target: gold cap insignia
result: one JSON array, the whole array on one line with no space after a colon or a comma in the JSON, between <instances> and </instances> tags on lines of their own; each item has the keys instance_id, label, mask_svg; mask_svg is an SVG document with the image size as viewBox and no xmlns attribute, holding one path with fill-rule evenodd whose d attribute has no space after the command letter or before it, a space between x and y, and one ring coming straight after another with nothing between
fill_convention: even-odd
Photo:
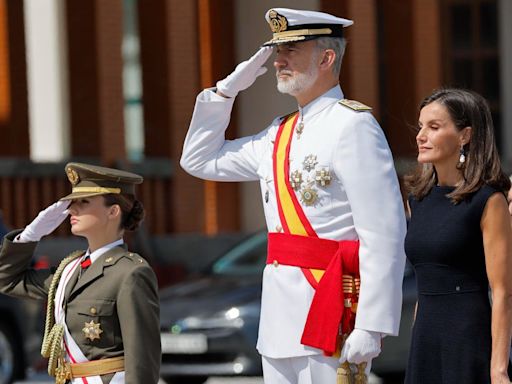
<instances>
[{"instance_id":1,"label":"gold cap insignia","mask_svg":"<svg viewBox=\"0 0 512 384\"><path fill-rule=\"evenodd\" d=\"M68 178L70 182L73 186L77 184L80 180L78 173L73 169L71 167L67 167L69 168L66 168L66 173Z\"/></svg>"},{"instance_id":2,"label":"gold cap insignia","mask_svg":"<svg viewBox=\"0 0 512 384\"><path fill-rule=\"evenodd\" d=\"M92 341L96 339L100 339L100 334L104 332L103 331L100 327L100 323L95 323L92 319L90 323L86 322L84 323L84 327L82 330L84 334L84 336Z\"/></svg>"},{"instance_id":3,"label":"gold cap insignia","mask_svg":"<svg viewBox=\"0 0 512 384\"><path fill-rule=\"evenodd\" d=\"M269 22L270 28L273 33L277 33L282 32L287 30L288 23L286 17L283 16L279 14L274 10L270 10L269 13Z\"/></svg>"}]
</instances>

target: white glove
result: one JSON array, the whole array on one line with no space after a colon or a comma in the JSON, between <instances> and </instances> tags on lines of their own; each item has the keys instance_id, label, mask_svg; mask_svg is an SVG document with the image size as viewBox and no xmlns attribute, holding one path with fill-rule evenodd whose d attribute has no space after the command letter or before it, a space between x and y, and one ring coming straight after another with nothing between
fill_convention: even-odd
<instances>
[{"instance_id":1,"label":"white glove","mask_svg":"<svg viewBox=\"0 0 512 384\"><path fill-rule=\"evenodd\" d=\"M16 239L15 242L30 242L39 241L42 237L51 233L60 225L69 214L68 209L70 201L58 201L40 212L37 216L20 234Z\"/></svg>"},{"instance_id":2,"label":"white glove","mask_svg":"<svg viewBox=\"0 0 512 384\"><path fill-rule=\"evenodd\" d=\"M363 362L367 362L369 366L372 359L378 356L381 351L381 333L359 329L354 329L347 338L341 351L340 362L348 361L350 363L359 364Z\"/></svg>"},{"instance_id":3,"label":"white glove","mask_svg":"<svg viewBox=\"0 0 512 384\"><path fill-rule=\"evenodd\" d=\"M217 82L216 86L218 91L224 95L230 97L236 97L239 91L246 89L252 85L256 79L258 77L264 74L267 70L267 68L263 66L272 53L273 49L272 47L262 47L249 59L239 64L238 65L233 72L224 79Z\"/></svg>"}]
</instances>

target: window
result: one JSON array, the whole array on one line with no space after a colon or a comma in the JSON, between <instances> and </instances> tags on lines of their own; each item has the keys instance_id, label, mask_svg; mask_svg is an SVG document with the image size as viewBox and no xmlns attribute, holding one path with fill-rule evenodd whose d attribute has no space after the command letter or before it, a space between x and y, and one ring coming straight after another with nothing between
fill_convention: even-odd
<instances>
[{"instance_id":1,"label":"window","mask_svg":"<svg viewBox=\"0 0 512 384\"><path fill-rule=\"evenodd\" d=\"M143 160L144 148L144 130L143 115L142 92L142 83L140 59L140 46L137 19L137 0L123 0L123 40L122 46L123 64L123 91L125 103L124 110L125 137L127 156L130 161L137 162Z\"/></svg>"},{"instance_id":2,"label":"window","mask_svg":"<svg viewBox=\"0 0 512 384\"><path fill-rule=\"evenodd\" d=\"M489 102L494 122L497 142L499 148L502 137L500 105L500 82L498 24L498 6L496 0L441 0L442 10L443 36L445 36L443 51L445 85L467 88L482 94Z\"/></svg>"}]
</instances>

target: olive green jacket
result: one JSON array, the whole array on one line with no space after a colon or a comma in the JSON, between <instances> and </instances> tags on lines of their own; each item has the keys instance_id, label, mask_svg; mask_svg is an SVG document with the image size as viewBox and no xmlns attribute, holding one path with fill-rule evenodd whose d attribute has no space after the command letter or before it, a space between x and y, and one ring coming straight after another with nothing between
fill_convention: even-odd
<instances>
[{"instance_id":1,"label":"olive green jacket","mask_svg":"<svg viewBox=\"0 0 512 384\"><path fill-rule=\"evenodd\" d=\"M125 382L131 384L154 384L158 383L161 357L159 316L159 303L156 278L152 269L144 259L138 255L127 251L124 247L117 246L102 254L78 279L79 266L73 274L65 290L66 323L70 333L86 357L91 360L120 356L125 357ZM19 231L14 231L5 236L0 253L0 292L16 297L42 299L47 297L54 270L31 270L31 259L37 243L16 243L12 241ZM85 322L99 323L103 331L99 339L89 340L82 331ZM114 374L101 376L103 383L109 383Z\"/></svg>"}]
</instances>

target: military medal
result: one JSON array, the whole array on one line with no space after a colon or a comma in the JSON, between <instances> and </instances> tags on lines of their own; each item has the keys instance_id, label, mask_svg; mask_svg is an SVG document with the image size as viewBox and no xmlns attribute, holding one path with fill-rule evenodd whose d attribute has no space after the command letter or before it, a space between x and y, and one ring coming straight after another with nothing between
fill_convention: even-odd
<instances>
[{"instance_id":1,"label":"military medal","mask_svg":"<svg viewBox=\"0 0 512 384\"><path fill-rule=\"evenodd\" d=\"M297 135L297 139L300 139L300 137L304 130L303 115L302 111L301 109L299 113L300 115L300 120L298 124L296 125L295 130L295 131Z\"/></svg>"},{"instance_id":2,"label":"military medal","mask_svg":"<svg viewBox=\"0 0 512 384\"><path fill-rule=\"evenodd\" d=\"M318 186L323 187L327 186L329 185L331 181L331 177L329 169L323 168L321 170L317 170L316 173L315 180Z\"/></svg>"},{"instance_id":3,"label":"military medal","mask_svg":"<svg viewBox=\"0 0 512 384\"><path fill-rule=\"evenodd\" d=\"M302 203L307 206L314 206L318 199L318 194L314 187L306 186L308 187L306 187L300 191L301 199Z\"/></svg>"},{"instance_id":4,"label":"military medal","mask_svg":"<svg viewBox=\"0 0 512 384\"><path fill-rule=\"evenodd\" d=\"M296 191L299 189L302 183L302 174L299 170L295 170L291 175L290 180L291 187Z\"/></svg>"},{"instance_id":5,"label":"military medal","mask_svg":"<svg viewBox=\"0 0 512 384\"><path fill-rule=\"evenodd\" d=\"M304 129L304 125L302 121L297 125L296 129L297 137L297 139L300 139L300 137Z\"/></svg>"},{"instance_id":6,"label":"military medal","mask_svg":"<svg viewBox=\"0 0 512 384\"><path fill-rule=\"evenodd\" d=\"M104 332L103 331L100 327L100 323L95 323L92 319L90 323L86 322L84 323L84 327L82 330L84 334L84 336L92 341L96 339L100 339L100 334Z\"/></svg>"},{"instance_id":7,"label":"military medal","mask_svg":"<svg viewBox=\"0 0 512 384\"><path fill-rule=\"evenodd\" d=\"M307 156L306 156L303 162L303 169L309 172L313 170L318 162L317 161L317 157L318 156L311 154Z\"/></svg>"}]
</instances>

